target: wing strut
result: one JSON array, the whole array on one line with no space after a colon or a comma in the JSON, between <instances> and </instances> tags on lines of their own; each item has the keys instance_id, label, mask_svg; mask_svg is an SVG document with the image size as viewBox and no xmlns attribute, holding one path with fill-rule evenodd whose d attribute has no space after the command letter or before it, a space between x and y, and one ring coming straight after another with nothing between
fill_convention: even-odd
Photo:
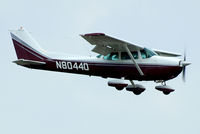
<instances>
[{"instance_id":1,"label":"wing strut","mask_svg":"<svg viewBox=\"0 0 200 134\"><path fill-rule=\"evenodd\" d=\"M144 74L139 66L136 62L128 47L129 46L125 45L125 48L128 54L135 65L137 69L141 76L145 75Z\"/></svg>"}]
</instances>

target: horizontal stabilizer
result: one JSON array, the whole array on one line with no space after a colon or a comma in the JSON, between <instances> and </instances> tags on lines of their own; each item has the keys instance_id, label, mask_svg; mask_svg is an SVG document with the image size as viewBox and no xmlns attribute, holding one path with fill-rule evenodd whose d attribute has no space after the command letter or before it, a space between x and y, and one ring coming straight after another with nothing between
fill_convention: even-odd
<instances>
[{"instance_id":1,"label":"horizontal stabilizer","mask_svg":"<svg viewBox=\"0 0 200 134\"><path fill-rule=\"evenodd\" d=\"M38 65L44 65L47 63L38 61L30 60L20 59L12 62L15 63L18 65L25 66L29 66L33 65L38 66L36 65L40 66Z\"/></svg>"}]
</instances>

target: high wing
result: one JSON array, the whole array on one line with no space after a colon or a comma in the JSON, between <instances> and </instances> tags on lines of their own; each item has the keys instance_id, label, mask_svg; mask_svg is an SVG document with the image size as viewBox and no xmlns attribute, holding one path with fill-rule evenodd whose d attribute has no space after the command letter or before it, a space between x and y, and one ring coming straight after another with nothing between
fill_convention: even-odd
<instances>
[{"instance_id":1,"label":"high wing","mask_svg":"<svg viewBox=\"0 0 200 134\"><path fill-rule=\"evenodd\" d=\"M106 55L112 52L123 51L127 51L126 49L126 45L130 51L135 51L143 49L145 47L143 47L129 43L128 42L117 39L104 34L105 33L89 33L91 34L88 34L80 35L91 44L95 46L92 51L102 55Z\"/></svg>"}]
</instances>

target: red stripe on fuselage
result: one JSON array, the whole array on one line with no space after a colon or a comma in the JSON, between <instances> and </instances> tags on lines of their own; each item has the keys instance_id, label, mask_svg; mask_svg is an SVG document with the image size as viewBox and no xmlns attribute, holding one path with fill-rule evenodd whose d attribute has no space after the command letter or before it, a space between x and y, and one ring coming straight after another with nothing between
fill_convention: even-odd
<instances>
[{"instance_id":1,"label":"red stripe on fuselage","mask_svg":"<svg viewBox=\"0 0 200 134\"><path fill-rule=\"evenodd\" d=\"M47 58L38 53L34 50L33 50L26 46L20 43L14 39L13 40L12 38L13 42L17 55L18 59L26 59L33 60L42 61L43 59L47 59Z\"/></svg>"},{"instance_id":2,"label":"red stripe on fuselage","mask_svg":"<svg viewBox=\"0 0 200 134\"><path fill-rule=\"evenodd\" d=\"M85 70L75 68L67 69L57 68L56 65L56 61L62 61L60 60L53 60L51 61L46 61L46 65L45 67L39 69L45 70L62 72L80 74L82 74L94 76L100 76L105 78L109 77L110 78L120 78L124 77L125 79L132 80L148 80L146 81L155 80L167 80L172 79L176 77L181 73L182 69L181 67L175 66L154 65L140 65L141 68L145 75L143 76L140 75L137 70L135 66L130 64L118 64L104 63L100 63L89 61L91 62L83 61L74 61L76 60L65 61L63 62L68 62L72 63L72 67L76 62L77 66L76 67L80 65L82 63L87 63L89 67L89 70L85 71Z\"/></svg>"}]
</instances>

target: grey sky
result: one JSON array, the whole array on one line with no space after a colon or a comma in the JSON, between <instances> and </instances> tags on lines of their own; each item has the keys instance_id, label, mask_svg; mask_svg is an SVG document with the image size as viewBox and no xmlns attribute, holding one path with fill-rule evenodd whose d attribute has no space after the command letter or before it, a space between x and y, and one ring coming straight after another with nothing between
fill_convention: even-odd
<instances>
[{"instance_id":1,"label":"grey sky","mask_svg":"<svg viewBox=\"0 0 200 134\"><path fill-rule=\"evenodd\" d=\"M0 134L36 134L42 134L46 133L51 134L59 133L64 134L68 133L73 134L102 134L113 133L118 134L149 133L160 134L179 133L186 134L190 133L195 134L199 134L200 130L200 104L198 84L199 80L199 48L200 42L199 38L200 32L200 2L197 0L136 0L111 1L103 0L99 1L91 0L86 0L82 1L76 0L71 1L67 0L42 0L44 1L36 0L32 1L22 0L15 1L11 0L0 0L0 20L1 24L0 37L1 68L0 72L1 76L0 101ZM96 55L89 51L93 48L78 35L80 34L94 32L104 32L112 36L134 43L148 47L181 53L184 51L184 45L187 49L187 58L192 64L187 69L187 83L183 83L180 76L175 79L168 82L168 84L177 90L167 97L153 88L157 85L152 82L140 82L148 89L140 96L135 96L133 93L124 91L119 92L114 89L107 86L107 80L98 77L94 77L36 70L32 70L15 65L11 61L16 60L16 56L13 45L11 41L8 29L15 29L23 25L47 51L61 52L80 55Z\"/></svg>"}]
</instances>

